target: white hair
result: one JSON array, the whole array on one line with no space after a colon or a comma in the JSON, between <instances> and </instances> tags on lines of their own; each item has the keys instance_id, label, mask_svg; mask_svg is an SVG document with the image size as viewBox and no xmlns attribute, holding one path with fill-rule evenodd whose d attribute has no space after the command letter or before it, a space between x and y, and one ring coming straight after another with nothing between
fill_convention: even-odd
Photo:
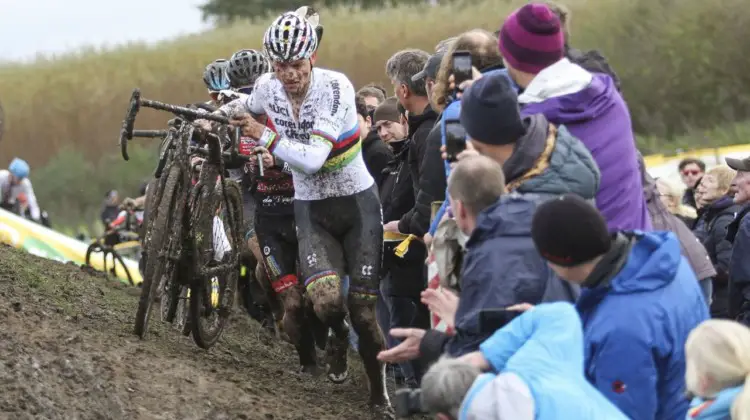
<instances>
[{"instance_id":1,"label":"white hair","mask_svg":"<svg viewBox=\"0 0 750 420\"><path fill-rule=\"evenodd\" d=\"M421 385L422 393L422 404L424 409L432 414L440 413L449 415L457 420L459 410L465 396L480 373L479 369L470 363L445 356L432 365L423 377Z\"/></svg>"}]
</instances>

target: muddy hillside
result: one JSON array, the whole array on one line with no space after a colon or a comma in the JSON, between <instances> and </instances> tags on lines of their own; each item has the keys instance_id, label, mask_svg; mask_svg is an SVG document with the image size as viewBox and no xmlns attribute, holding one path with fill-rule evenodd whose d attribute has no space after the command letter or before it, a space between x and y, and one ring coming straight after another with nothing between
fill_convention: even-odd
<instances>
[{"instance_id":1,"label":"muddy hillside","mask_svg":"<svg viewBox=\"0 0 750 420\"><path fill-rule=\"evenodd\" d=\"M86 274L78 267L41 259L2 245L0 251L0 419L347 419L368 419L366 380L358 362L354 361L350 378L344 385L334 385L326 380L296 373L297 364L293 347L267 336L249 317L237 312L220 342L208 352L198 348L189 337L184 337L167 325L154 320L147 340L141 341L131 333L138 290L98 276Z\"/></svg>"}]
</instances>

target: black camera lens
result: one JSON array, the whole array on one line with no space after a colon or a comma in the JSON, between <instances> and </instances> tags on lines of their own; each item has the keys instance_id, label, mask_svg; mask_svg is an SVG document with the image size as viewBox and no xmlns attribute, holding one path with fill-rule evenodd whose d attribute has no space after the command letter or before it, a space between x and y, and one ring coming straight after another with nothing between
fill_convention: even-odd
<instances>
[{"instance_id":1,"label":"black camera lens","mask_svg":"<svg viewBox=\"0 0 750 420\"><path fill-rule=\"evenodd\" d=\"M421 389L413 389L405 388L396 391L394 399L394 408L397 418L403 418L425 413L422 406Z\"/></svg>"}]
</instances>

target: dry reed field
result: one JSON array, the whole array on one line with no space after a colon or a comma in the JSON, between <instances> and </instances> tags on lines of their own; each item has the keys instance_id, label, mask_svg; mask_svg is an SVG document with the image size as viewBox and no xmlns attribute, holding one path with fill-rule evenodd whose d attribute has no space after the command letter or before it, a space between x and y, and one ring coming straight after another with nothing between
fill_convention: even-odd
<instances>
[{"instance_id":1,"label":"dry reed field","mask_svg":"<svg viewBox=\"0 0 750 420\"><path fill-rule=\"evenodd\" d=\"M125 181L107 175L117 160L113 159L119 127L132 89L139 86L145 98L185 104L207 98L201 75L206 64L242 48L260 48L262 35L271 18L249 21L149 47L135 44L108 51L88 51L22 64L0 65L0 97L7 114L6 134L0 145L0 167L19 154L37 168L53 161L55 170L37 171L37 176L55 175L73 164L86 167L77 177L93 183L92 176L118 185ZM694 0L563 0L572 12L572 45L585 49L596 48L602 51L621 78L638 134L649 138L642 146L646 153L674 146L683 133L693 133L691 139L704 144L713 142L701 130L747 119L750 112L750 43L750 9L746 0L723 0L716 2ZM472 28L497 29L510 11L526 2L518 0L461 1L436 7L400 6L364 11L355 8L323 9L321 19L326 30L320 53L319 65L345 72L357 86L377 81L390 88L384 72L385 61L400 48L420 48L430 51L441 40ZM141 128L160 128L170 116L145 109L136 124ZM128 185L133 188L133 177L147 177L148 163L115 169L120 176L127 172ZM77 190L86 189L71 179L60 185ZM715 142L736 142L732 134ZM73 156L74 163L63 160ZM135 170L146 171L133 176Z\"/></svg>"}]
</instances>

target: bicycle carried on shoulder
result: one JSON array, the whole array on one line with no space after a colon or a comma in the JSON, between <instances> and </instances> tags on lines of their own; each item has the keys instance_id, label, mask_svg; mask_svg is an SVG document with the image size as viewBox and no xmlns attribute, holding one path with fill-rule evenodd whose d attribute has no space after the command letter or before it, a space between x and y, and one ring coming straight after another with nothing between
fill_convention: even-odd
<instances>
[{"instance_id":1,"label":"bicycle carried on shoulder","mask_svg":"<svg viewBox=\"0 0 750 420\"><path fill-rule=\"evenodd\" d=\"M149 210L145 221L144 245L145 251L144 280L135 321L135 333L142 338L146 335L151 309L155 301L159 301L163 321L174 323L180 304L189 299L188 321L183 331L191 333L198 347L208 349L217 342L227 322L233 304L239 269L239 250L242 243L242 203L239 184L225 178L225 160L248 161L237 152L237 142L228 135L228 119L200 110L177 106L141 98L138 88L133 93L120 136L120 144L123 158L128 161L127 142L132 139L135 118L141 106L170 112L177 117L172 119L163 142L155 176L154 188L149 188L147 203ZM222 124L218 134L201 132L191 123L197 119L207 119ZM205 157L195 186L192 181L190 159L191 155ZM229 152L222 151L222 141L229 143Z\"/></svg>"}]
</instances>

